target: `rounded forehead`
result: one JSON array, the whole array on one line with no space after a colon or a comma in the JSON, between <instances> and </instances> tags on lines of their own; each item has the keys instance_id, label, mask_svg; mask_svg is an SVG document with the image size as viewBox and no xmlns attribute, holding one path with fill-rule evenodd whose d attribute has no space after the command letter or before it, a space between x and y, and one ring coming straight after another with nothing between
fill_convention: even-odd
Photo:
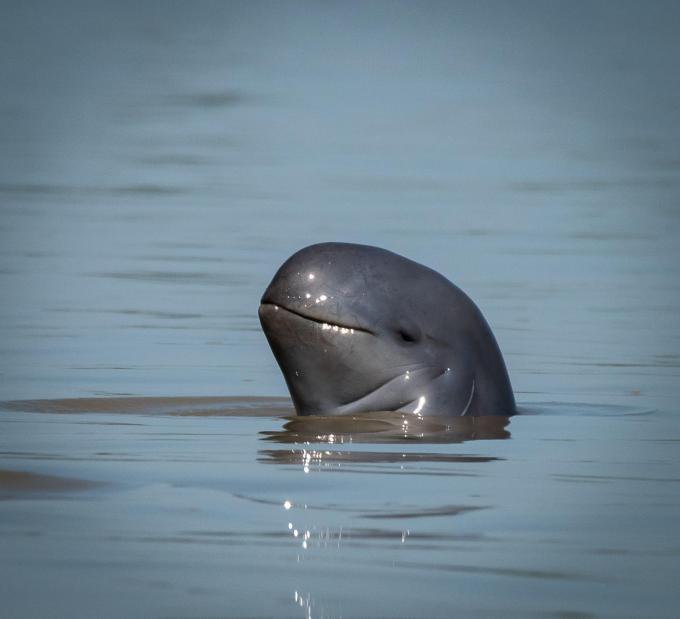
<instances>
[{"instance_id":1,"label":"rounded forehead","mask_svg":"<svg viewBox=\"0 0 680 619\"><path fill-rule=\"evenodd\" d=\"M390 251L370 246L346 243L322 243L304 248L291 256L280 269L277 278L285 279L290 289L303 290L313 298L321 294L352 304L356 309L363 306L367 311L379 309L383 319L407 310L416 323L422 317L431 321L459 300L460 291L443 276L427 267Z\"/></svg>"},{"instance_id":2,"label":"rounded forehead","mask_svg":"<svg viewBox=\"0 0 680 619\"><path fill-rule=\"evenodd\" d=\"M302 280L317 281L323 278L333 277L338 281L351 280L364 277L375 277L376 281L366 282L374 285L379 283L376 278L382 277L393 283L405 277L416 277L428 279L432 277L441 278L441 276L427 267L390 251L371 246L346 243L322 243L303 248L291 256L281 267L281 274L296 275Z\"/></svg>"}]
</instances>

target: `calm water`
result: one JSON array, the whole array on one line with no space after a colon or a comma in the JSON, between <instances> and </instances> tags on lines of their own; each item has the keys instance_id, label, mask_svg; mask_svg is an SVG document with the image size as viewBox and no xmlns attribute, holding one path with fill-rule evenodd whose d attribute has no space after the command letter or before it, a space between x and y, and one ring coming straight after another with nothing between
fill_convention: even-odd
<instances>
[{"instance_id":1,"label":"calm water","mask_svg":"<svg viewBox=\"0 0 680 619\"><path fill-rule=\"evenodd\" d=\"M680 80L679 11L670 4L432 4L137 4L6 5L0 25L0 388L0 557L0 599L9 617L547 617L677 617L680 556ZM432 424L404 440L398 419L378 415L357 425L293 420L285 386L257 323L258 298L281 261L302 245L323 240L362 242L389 248L435 268L466 290L483 309L503 350L519 403L528 414L487 426Z\"/></svg>"}]
</instances>

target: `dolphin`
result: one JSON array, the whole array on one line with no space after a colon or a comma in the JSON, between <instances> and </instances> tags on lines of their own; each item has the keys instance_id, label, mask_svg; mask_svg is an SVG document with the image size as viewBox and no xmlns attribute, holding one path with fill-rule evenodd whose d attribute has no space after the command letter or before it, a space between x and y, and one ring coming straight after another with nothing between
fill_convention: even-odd
<instances>
[{"instance_id":1,"label":"dolphin","mask_svg":"<svg viewBox=\"0 0 680 619\"><path fill-rule=\"evenodd\" d=\"M436 271L390 251L376 247L349 243L330 242L308 246L295 253L280 267L262 297L258 313L263 330L284 377L298 415L342 415L380 411L400 411L419 415L454 416L514 415L516 406L507 370L498 345L482 313L466 294Z\"/></svg>"}]
</instances>

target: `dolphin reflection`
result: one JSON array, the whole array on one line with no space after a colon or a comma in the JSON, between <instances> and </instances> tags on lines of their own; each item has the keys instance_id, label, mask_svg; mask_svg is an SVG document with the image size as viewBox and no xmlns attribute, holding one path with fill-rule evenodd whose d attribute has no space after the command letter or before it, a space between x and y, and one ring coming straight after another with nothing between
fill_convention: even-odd
<instances>
[{"instance_id":1,"label":"dolphin reflection","mask_svg":"<svg viewBox=\"0 0 680 619\"><path fill-rule=\"evenodd\" d=\"M400 443L416 441L420 443L461 443L474 440L510 439L511 433L506 429L510 422L510 418L505 416L447 417L425 417L397 411L381 411L379 412L331 416L301 416L289 418L281 430L260 432L264 440L285 444L298 443L321 443L332 444L355 443Z\"/></svg>"}]
</instances>

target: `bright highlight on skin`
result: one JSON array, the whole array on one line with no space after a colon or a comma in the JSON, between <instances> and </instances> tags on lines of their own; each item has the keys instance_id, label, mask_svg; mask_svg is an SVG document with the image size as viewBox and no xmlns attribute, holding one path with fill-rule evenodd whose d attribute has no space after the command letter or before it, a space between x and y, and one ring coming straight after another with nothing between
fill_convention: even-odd
<instances>
[{"instance_id":1,"label":"bright highlight on skin","mask_svg":"<svg viewBox=\"0 0 680 619\"><path fill-rule=\"evenodd\" d=\"M423 408L426 402L426 400L425 396L421 396L418 401L418 404L416 408L413 412L415 413L413 414L419 414Z\"/></svg>"},{"instance_id":2,"label":"bright highlight on skin","mask_svg":"<svg viewBox=\"0 0 680 619\"><path fill-rule=\"evenodd\" d=\"M354 334L354 328L339 327L338 325L333 325L329 323L322 323L322 330L326 331L331 330L334 332L338 332L342 334Z\"/></svg>"}]
</instances>

